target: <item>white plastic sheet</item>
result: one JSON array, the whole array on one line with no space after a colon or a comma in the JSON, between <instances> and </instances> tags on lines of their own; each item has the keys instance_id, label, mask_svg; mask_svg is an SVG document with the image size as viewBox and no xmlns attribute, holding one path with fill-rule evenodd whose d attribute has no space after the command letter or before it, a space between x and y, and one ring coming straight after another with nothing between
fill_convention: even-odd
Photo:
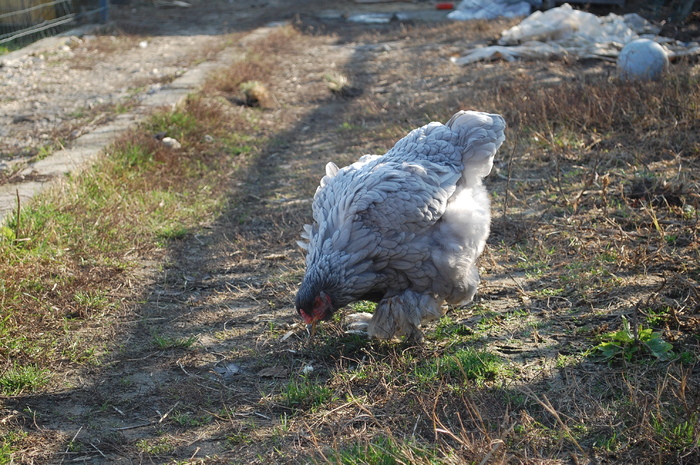
<instances>
[{"instance_id":1,"label":"white plastic sheet","mask_svg":"<svg viewBox=\"0 0 700 465\"><path fill-rule=\"evenodd\" d=\"M569 4L565 4L560 7L551 9L544 12L537 11L512 28L502 32L499 45L512 45L530 41L546 42L551 41L572 41L580 45L584 43L618 42L625 43L637 37L636 33L632 30L622 17L615 14L611 14L605 17L599 17L593 14L573 9Z\"/></svg>"},{"instance_id":2,"label":"white plastic sheet","mask_svg":"<svg viewBox=\"0 0 700 465\"><path fill-rule=\"evenodd\" d=\"M671 59L678 56L700 53L700 45L696 43L684 44L654 35L660 31L637 14L621 16L612 13L604 17L573 9L568 3L543 12L538 11L527 17L519 24L501 33L499 45L474 49L463 56L451 59L455 63L461 65L482 61L501 59L509 60L522 59L542 59L565 56L614 60L625 44L640 37L650 38L663 45Z\"/></svg>"}]
</instances>

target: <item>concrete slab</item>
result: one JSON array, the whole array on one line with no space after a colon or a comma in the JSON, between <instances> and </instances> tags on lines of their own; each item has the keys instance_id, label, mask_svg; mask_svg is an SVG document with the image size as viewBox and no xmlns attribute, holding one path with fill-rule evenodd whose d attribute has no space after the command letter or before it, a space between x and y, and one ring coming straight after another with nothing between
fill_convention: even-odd
<instances>
[{"instance_id":1,"label":"concrete slab","mask_svg":"<svg viewBox=\"0 0 700 465\"><path fill-rule=\"evenodd\" d=\"M21 206L25 206L31 199L53 182L59 182L67 174L88 164L99 156L103 149L107 146L120 134L133 127L145 118L154 110L164 106L173 108L182 103L189 94L198 92L209 75L219 69L231 64L241 57L240 53L233 52L229 49L221 52L211 61L204 62L189 70L173 81L156 92L145 97L136 108L127 113L117 115L113 120L77 138L70 147L53 153L44 159L32 163L19 173L22 181L15 183L0 185L0 224L4 223L17 207L17 196L19 195ZM52 38L52 40L18 52L17 56L43 51L62 43L65 38ZM251 36L258 38L270 32L273 28L265 27L251 32ZM5 58L11 61L14 57Z\"/></svg>"}]
</instances>

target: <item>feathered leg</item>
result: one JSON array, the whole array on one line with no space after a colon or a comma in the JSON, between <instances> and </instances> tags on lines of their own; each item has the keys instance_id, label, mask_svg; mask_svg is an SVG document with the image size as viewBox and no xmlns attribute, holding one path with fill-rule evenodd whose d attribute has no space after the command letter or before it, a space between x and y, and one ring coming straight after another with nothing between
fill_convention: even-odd
<instances>
[{"instance_id":1,"label":"feathered leg","mask_svg":"<svg viewBox=\"0 0 700 465\"><path fill-rule=\"evenodd\" d=\"M476 267L472 265L469 270L469 279L465 280L466 284L466 294L464 299L459 303L466 304L472 302L477 291L480 278L478 271Z\"/></svg>"},{"instance_id":2,"label":"feathered leg","mask_svg":"<svg viewBox=\"0 0 700 465\"><path fill-rule=\"evenodd\" d=\"M405 336L410 340L416 342L422 342L423 335L419 325L437 319L444 314L440 303L432 295L420 294L410 290L406 290L399 294L381 300L377 305L374 314L359 313L346 316L346 320L350 321L349 328L356 331L366 331L369 338L388 339Z\"/></svg>"}]
</instances>

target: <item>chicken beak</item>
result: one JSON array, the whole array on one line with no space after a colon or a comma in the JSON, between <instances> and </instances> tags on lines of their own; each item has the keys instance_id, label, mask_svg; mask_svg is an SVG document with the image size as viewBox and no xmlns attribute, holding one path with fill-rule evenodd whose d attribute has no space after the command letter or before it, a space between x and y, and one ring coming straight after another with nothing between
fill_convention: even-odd
<instances>
[{"instance_id":1,"label":"chicken beak","mask_svg":"<svg viewBox=\"0 0 700 465\"><path fill-rule=\"evenodd\" d=\"M316 329L317 323L318 325L318 320L316 320L311 323L310 335L310 339L314 337Z\"/></svg>"}]
</instances>

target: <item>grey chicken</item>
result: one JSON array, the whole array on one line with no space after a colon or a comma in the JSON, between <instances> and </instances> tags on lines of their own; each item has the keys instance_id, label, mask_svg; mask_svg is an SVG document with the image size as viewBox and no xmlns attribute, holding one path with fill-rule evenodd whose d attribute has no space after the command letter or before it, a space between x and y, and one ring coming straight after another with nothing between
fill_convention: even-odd
<instances>
[{"instance_id":1,"label":"grey chicken","mask_svg":"<svg viewBox=\"0 0 700 465\"><path fill-rule=\"evenodd\" d=\"M460 110L445 125L434 122L412 131L384 155L365 155L356 162L340 170L333 162L326 164L326 174L321 180L313 201L313 225L305 225L299 245L306 250L306 273L296 297L296 309L313 331L318 321L330 318L336 310L356 301L367 300L378 302L374 314L360 313L348 316L352 328L366 331L368 336L384 339L403 336L415 341L422 340L421 324L444 315L443 303L457 304L471 301L476 292L479 276L475 263L483 249L490 230L490 201L482 180L491 170L495 153L505 139L505 121L500 115Z\"/></svg>"}]
</instances>

